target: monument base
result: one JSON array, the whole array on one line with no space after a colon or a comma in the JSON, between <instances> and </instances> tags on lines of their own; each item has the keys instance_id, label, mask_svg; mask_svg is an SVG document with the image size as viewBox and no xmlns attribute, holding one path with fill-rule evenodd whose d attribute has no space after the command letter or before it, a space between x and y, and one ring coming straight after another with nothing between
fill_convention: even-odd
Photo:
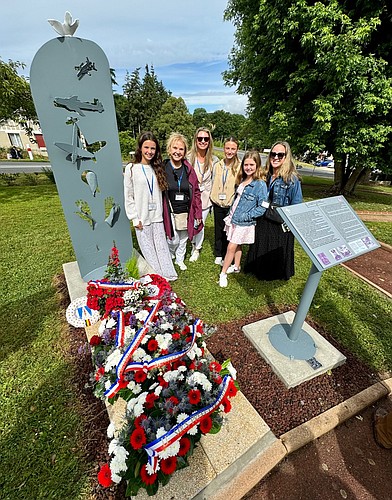
<instances>
[{"instance_id":1,"label":"monument base","mask_svg":"<svg viewBox=\"0 0 392 500\"><path fill-rule=\"evenodd\" d=\"M280 335L285 336L288 329L286 325L291 325L294 320L295 314L292 310L286 313L275 316L244 326L243 331L260 354L271 367L276 374L283 382L287 388L291 388L331 370L343 364L346 360L345 356L336 349L322 336L305 322L302 329L312 340L316 347L316 351L313 357L309 360L292 359L282 354L272 345L269 335L270 330L276 333L281 328ZM284 337L283 342L293 342Z\"/></svg>"}]
</instances>

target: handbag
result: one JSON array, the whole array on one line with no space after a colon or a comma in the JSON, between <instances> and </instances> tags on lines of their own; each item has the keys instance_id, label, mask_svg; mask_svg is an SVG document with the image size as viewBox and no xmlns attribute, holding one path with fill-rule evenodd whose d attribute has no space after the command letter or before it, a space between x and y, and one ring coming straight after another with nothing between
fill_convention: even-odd
<instances>
[{"instance_id":1,"label":"handbag","mask_svg":"<svg viewBox=\"0 0 392 500\"><path fill-rule=\"evenodd\" d=\"M279 224L283 224L285 222L284 221L276 209L277 207L271 204L270 204L268 208L266 210L263 217L269 221Z\"/></svg>"},{"instance_id":2,"label":"handbag","mask_svg":"<svg viewBox=\"0 0 392 500\"><path fill-rule=\"evenodd\" d=\"M188 213L184 212L186 213L178 213L180 214L173 213L175 229L178 230L187 230Z\"/></svg>"},{"instance_id":3,"label":"handbag","mask_svg":"<svg viewBox=\"0 0 392 500\"><path fill-rule=\"evenodd\" d=\"M270 221L280 225L284 224L284 220L282 218L279 214L277 210L276 211L277 206L272 204L273 194L273 186L272 188L269 192L269 201L270 203L264 214L264 218Z\"/></svg>"}]
</instances>

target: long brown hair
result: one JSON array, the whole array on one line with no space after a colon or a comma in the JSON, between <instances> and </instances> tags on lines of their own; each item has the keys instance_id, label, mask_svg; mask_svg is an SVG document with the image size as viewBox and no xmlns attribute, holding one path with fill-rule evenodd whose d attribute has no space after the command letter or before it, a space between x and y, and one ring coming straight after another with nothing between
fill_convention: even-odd
<instances>
[{"instance_id":1,"label":"long brown hair","mask_svg":"<svg viewBox=\"0 0 392 500\"><path fill-rule=\"evenodd\" d=\"M150 164L154 171L157 179L158 185L161 191L166 190L168 186L167 182L166 175L163 165L161 151L158 141L152 132L148 131L142 133L139 137L138 142L138 147L135 152L135 159L138 164L142 161L142 146L144 142L149 141L154 142L156 146L156 150L154 156L151 161Z\"/></svg>"},{"instance_id":2,"label":"long brown hair","mask_svg":"<svg viewBox=\"0 0 392 500\"><path fill-rule=\"evenodd\" d=\"M285 159L282 165L279 169L279 176L287 183L295 178L293 177L298 177L298 174L294 160L289 143L285 141L277 141L272 145L269 153L267 158L266 167L266 173L271 174L273 173L271 162L271 152L276 145L282 145L285 149Z\"/></svg>"},{"instance_id":3,"label":"long brown hair","mask_svg":"<svg viewBox=\"0 0 392 500\"><path fill-rule=\"evenodd\" d=\"M265 174L264 170L261 165L260 153L256 150L250 150L245 153L241 164L241 168L238 173L235 184L240 185L242 181L246 179L247 175L244 170L244 166L245 160L249 158L255 161L256 165L256 170L253 176L253 180L265 180Z\"/></svg>"},{"instance_id":4,"label":"long brown hair","mask_svg":"<svg viewBox=\"0 0 392 500\"><path fill-rule=\"evenodd\" d=\"M196 131L194 135L191 148L189 154L189 161L194 168L197 157L197 137L200 132L204 132L208 134L209 138L209 144L207 150L203 170L204 174L207 170L212 170L213 144L213 140L212 135L209 129L205 127L199 127Z\"/></svg>"},{"instance_id":5,"label":"long brown hair","mask_svg":"<svg viewBox=\"0 0 392 500\"><path fill-rule=\"evenodd\" d=\"M240 163L240 160L238 156L239 141L234 137L233 136L229 136L229 137L225 139L223 144L225 145L228 142L234 142L237 146L237 152L236 154L231 161L232 161L231 170L231 172L233 176L237 173L238 167Z\"/></svg>"}]
</instances>

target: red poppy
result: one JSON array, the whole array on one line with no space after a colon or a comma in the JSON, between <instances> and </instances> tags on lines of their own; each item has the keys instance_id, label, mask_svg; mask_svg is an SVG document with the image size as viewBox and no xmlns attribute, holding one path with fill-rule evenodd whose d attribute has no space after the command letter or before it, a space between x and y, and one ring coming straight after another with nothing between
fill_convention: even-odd
<instances>
[{"instance_id":1,"label":"red poppy","mask_svg":"<svg viewBox=\"0 0 392 500\"><path fill-rule=\"evenodd\" d=\"M199 323L196 328L196 331L201 334L203 334L203 324L201 323Z\"/></svg>"},{"instance_id":2,"label":"red poppy","mask_svg":"<svg viewBox=\"0 0 392 500\"><path fill-rule=\"evenodd\" d=\"M173 456L166 459L162 459L160 463L160 468L163 473L167 475L171 474L176 470L177 464L177 457Z\"/></svg>"},{"instance_id":3,"label":"red poppy","mask_svg":"<svg viewBox=\"0 0 392 500\"><path fill-rule=\"evenodd\" d=\"M141 427L137 427L133 432L130 437L130 442L131 446L135 449L140 449L146 442L146 436L144 431Z\"/></svg>"},{"instance_id":4,"label":"red poppy","mask_svg":"<svg viewBox=\"0 0 392 500\"><path fill-rule=\"evenodd\" d=\"M95 380L97 380L97 381L103 376L105 372L103 367L99 367L95 375Z\"/></svg>"},{"instance_id":5,"label":"red poppy","mask_svg":"<svg viewBox=\"0 0 392 500\"><path fill-rule=\"evenodd\" d=\"M148 350L152 352L156 350L157 350L158 346L158 342L154 339L150 339L147 345Z\"/></svg>"},{"instance_id":6,"label":"red poppy","mask_svg":"<svg viewBox=\"0 0 392 500\"><path fill-rule=\"evenodd\" d=\"M165 381L163 377L160 375L159 374L158 379L159 385L163 387L163 388L167 388L169 384L169 383Z\"/></svg>"},{"instance_id":7,"label":"red poppy","mask_svg":"<svg viewBox=\"0 0 392 500\"><path fill-rule=\"evenodd\" d=\"M215 383L220 384L221 384L222 380L222 377L217 373L214 374L214 379Z\"/></svg>"},{"instance_id":8,"label":"red poppy","mask_svg":"<svg viewBox=\"0 0 392 500\"><path fill-rule=\"evenodd\" d=\"M173 333L172 335L172 339L175 340L179 340L180 338L180 334L178 333Z\"/></svg>"},{"instance_id":9,"label":"red poppy","mask_svg":"<svg viewBox=\"0 0 392 500\"><path fill-rule=\"evenodd\" d=\"M211 417L207 415L208 416L203 417L199 425L200 431L204 434L206 434L211 430L213 422L212 421Z\"/></svg>"},{"instance_id":10,"label":"red poppy","mask_svg":"<svg viewBox=\"0 0 392 500\"><path fill-rule=\"evenodd\" d=\"M124 378L120 378L118 381L118 383L119 389L123 389L127 387L129 383L129 381Z\"/></svg>"},{"instance_id":11,"label":"red poppy","mask_svg":"<svg viewBox=\"0 0 392 500\"><path fill-rule=\"evenodd\" d=\"M187 335L190 331L190 329L189 325L186 325L183 330L182 333L183 335Z\"/></svg>"},{"instance_id":12,"label":"red poppy","mask_svg":"<svg viewBox=\"0 0 392 500\"><path fill-rule=\"evenodd\" d=\"M227 394L228 397L234 397L237 393L238 391L235 385L233 380L231 378L228 389Z\"/></svg>"},{"instance_id":13,"label":"red poppy","mask_svg":"<svg viewBox=\"0 0 392 500\"><path fill-rule=\"evenodd\" d=\"M103 465L98 473L98 480L100 485L106 488L111 486L112 482L111 471L109 465L110 464L106 464L104 465Z\"/></svg>"},{"instance_id":14,"label":"red poppy","mask_svg":"<svg viewBox=\"0 0 392 500\"><path fill-rule=\"evenodd\" d=\"M153 393L149 393L146 398L146 401L144 406L148 409L152 409L156 400L160 398Z\"/></svg>"},{"instance_id":15,"label":"red poppy","mask_svg":"<svg viewBox=\"0 0 392 500\"><path fill-rule=\"evenodd\" d=\"M140 476L142 480L145 484L149 485L153 484L156 480L157 478L157 474L148 474L145 463L141 468L140 471Z\"/></svg>"},{"instance_id":16,"label":"red poppy","mask_svg":"<svg viewBox=\"0 0 392 500\"><path fill-rule=\"evenodd\" d=\"M224 408L224 412L227 413L229 413L230 412L232 407L230 402L228 398L224 398L226 399L223 399L222 404Z\"/></svg>"},{"instance_id":17,"label":"red poppy","mask_svg":"<svg viewBox=\"0 0 392 500\"><path fill-rule=\"evenodd\" d=\"M180 449L178 453L179 456L185 456L188 452L190 448L191 445L191 441L186 437L182 437L180 441Z\"/></svg>"},{"instance_id":18,"label":"red poppy","mask_svg":"<svg viewBox=\"0 0 392 500\"><path fill-rule=\"evenodd\" d=\"M145 381L147 377L147 375L143 370L139 370L135 372L134 377L134 381L137 383L141 383Z\"/></svg>"},{"instance_id":19,"label":"red poppy","mask_svg":"<svg viewBox=\"0 0 392 500\"><path fill-rule=\"evenodd\" d=\"M210 363L209 368L210 370L214 372L218 372L219 373L221 371L222 367L218 362L214 361Z\"/></svg>"},{"instance_id":20,"label":"red poppy","mask_svg":"<svg viewBox=\"0 0 392 500\"><path fill-rule=\"evenodd\" d=\"M141 423L148 418L147 417L145 414L141 414L141 415L135 418L134 422L134 426L138 428L139 427L141 427Z\"/></svg>"},{"instance_id":21,"label":"red poppy","mask_svg":"<svg viewBox=\"0 0 392 500\"><path fill-rule=\"evenodd\" d=\"M170 396L172 397L169 397L167 401L171 402L173 406L174 406L178 405L179 401L175 396Z\"/></svg>"},{"instance_id":22,"label":"red poppy","mask_svg":"<svg viewBox=\"0 0 392 500\"><path fill-rule=\"evenodd\" d=\"M199 390L197 389L193 389L188 392L188 398L190 403L194 405L198 404L200 402L201 398L201 394Z\"/></svg>"},{"instance_id":23,"label":"red poppy","mask_svg":"<svg viewBox=\"0 0 392 500\"><path fill-rule=\"evenodd\" d=\"M97 335L93 335L90 339L89 343L90 343L91 346L96 346L100 344L101 342L101 337Z\"/></svg>"}]
</instances>

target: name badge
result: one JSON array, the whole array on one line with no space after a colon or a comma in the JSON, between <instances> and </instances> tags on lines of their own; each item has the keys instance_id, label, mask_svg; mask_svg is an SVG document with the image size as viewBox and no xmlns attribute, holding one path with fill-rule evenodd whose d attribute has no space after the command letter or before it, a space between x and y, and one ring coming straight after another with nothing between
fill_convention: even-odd
<instances>
[{"instance_id":1,"label":"name badge","mask_svg":"<svg viewBox=\"0 0 392 500\"><path fill-rule=\"evenodd\" d=\"M225 193L221 193L218 195L218 199L221 200L226 200L226 195Z\"/></svg>"},{"instance_id":2,"label":"name badge","mask_svg":"<svg viewBox=\"0 0 392 500\"><path fill-rule=\"evenodd\" d=\"M185 196L184 193L176 193L175 196L175 200L178 201L183 201L185 200Z\"/></svg>"},{"instance_id":3,"label":"name badge","mask_svg":"<svg viewBox=\"0 0 392 500\"><path fill-rule=\"evenodd\" d=\"M148 209L149 211L156 210L157 208L157 204L154 202L150 202L148 205Z\"/></svg>"},{"instance_id":4,"label":"name badge","mask_svg":"<svg viewBox=\"0 0 392 500\"><path fill-rule=\"evenodd\" d=\"M271 204L267 201L262 201L261 207L262 206L264 208L268 208L270 205Z\"/></svg>"}]
</instances>

